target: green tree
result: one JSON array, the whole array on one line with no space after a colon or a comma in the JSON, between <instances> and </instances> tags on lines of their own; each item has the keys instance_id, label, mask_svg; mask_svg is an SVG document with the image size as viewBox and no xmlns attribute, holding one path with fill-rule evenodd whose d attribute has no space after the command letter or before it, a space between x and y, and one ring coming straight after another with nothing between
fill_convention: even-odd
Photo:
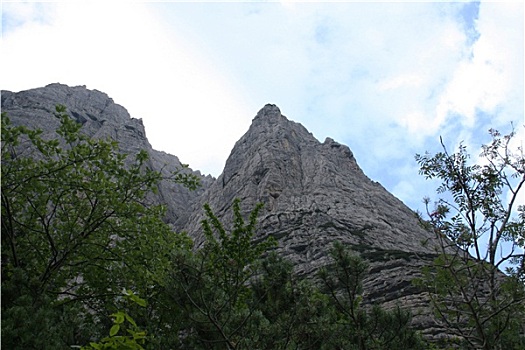
<instances>
[{"instance_id":1,"label":"green tree","mask_svg":"<svg viewBox=\"0 0 525 350\"><path fill-rule=\"evenodd\" d=\"M351 255L342 245L336 244L333 253L333 263L319 274L325 288L321 289L315 279L297 276L293 270L293 264L269 250L274 244L273 239L255 237L256 220L260 206L251 211L248 224L242 218L239 199L233 203L233 228L227 231L209 206L205 205L206 220L202 221L205 240L203 248L196 250L176 250L173 255L173 269L165 286L165 314L176 315L177 321L165 329L181 336L177 340L163 335L165 343L157 343L157 347L191 349L393 349L423 349L424 344L418 334L409 327L411 318L409 313L398 308L392 311L386 311L376 306L370 309L361 305L362 280L367 271L367 265L360 259Z\"/></svg>"},{"instance_id":2,"label":"green tree","mask_svg":"<svg viewBox=\"0 0 525 350\"><path fill-rule=\"evenodd\" d=\"M417 332L410 328L411 318L410 312L397 307L391 311L387 311L376 305L369 307L362 305L362 282L368 271L368 264L358 256L354 255L339 242L335 242L331 253L332 263L320 270L319 276L335 310L335 317L333 324L334 342L331 348L338 348L362 350L369 349L425 349L426 345Z\"/></svg>"},{"instance_id":3,"label":"green tree","mask_svg":"<svg viewBox=\"0 0 525 350\"><path fill-rule=\"evenodd\" d=\"M261 349L331 349L334 336L333 328L334 314L329 302L329 298L321 292L315 282L310 279L297 276L293 270L293 264L275 253L271 253L262 261L261 272L253 282L252 287L253 292L252 301L260 311L261 319L258 326L259 337L255 347Z\"/></svg>"},{"instance_id":4,"label":"green tree","mask_svg":"<svg viewBox=\"0 0 525 350\"><path fill-rule=\"evenodd\" d=\"M45 139L40 130L31 130L23 126L13 126L6 115L2 113L1 190L2 266L2 346L12 349L45 348L65 348L72 344L83 344L107 325L100 316L119 306L119 297L123 289L134 290L148 299L158 285L164 283L168 272L170 252L184 246L187 240L184 236L173 233L162 220L165 208L147 204L147 195L156 189L162 175L145 167L147 155L143 150L131 161L120 153L115 142L90 138L80 133L80 125L68 117L64 106L56 106L56 117L60 119L60 126L56 131L56 138ZM173 173L173 179L194 186L196 178Z\"/></svg>"},{"instance_id":5,"label":"green tree","mask_svg":"<svg viewBox=\"0 0 525 350\"><path fill-rule=\"evenodd\" d=\"M168 287L173 305L177 307L174 312L180 312L183 317L183 346L194 349L235 349L252 348L252 335L256 335L256 321L259 317L258 310L249 304L252 294L250 281L257 275L261 256L274 244L272 238L254 243L256 219L261 206L257 206L251 213L247 224L242 217L239 199L233 202L233 227L229 232L214 214L208 204L204 207L207 218L201 222L206 240L204 247L194 252L179 250L173 254L173 270L170 276Z\"/></svg>"},{"instance_id":6,"label":"green tree","mask_svg":"<svg viewBox=\"0 0 525 350\"><path fill-rule=\"evenodd\" d=\"M429 198L425 198L428 218L424 223L427 228L434 231L440 243L439 256L431 267L427 268L420 284L428 288L437 317L447 329L467 349L523 349L525 345L524 275L525 219L524 207L517 205L518 198L523 198L525 179L525 158L521 147L511 148L515 132L502 136L498 131L490 130L492 141L482 147L480 159L473 165L465 146L461 145L456 153L450 154L442 143L443 151L436 154L415 155L420 167L420 173L429 179L437 178L442 182L436 192L445 197L436 201L435 207L431 208ZM506 276L500 271L506 267Z\"/></svg>"}]
</instances>

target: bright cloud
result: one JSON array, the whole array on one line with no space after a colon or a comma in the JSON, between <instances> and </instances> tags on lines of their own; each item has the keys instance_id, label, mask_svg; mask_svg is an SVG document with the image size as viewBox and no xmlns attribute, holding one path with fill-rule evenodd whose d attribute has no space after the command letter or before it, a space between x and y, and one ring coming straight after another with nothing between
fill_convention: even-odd
<instances>
[{"instance_id":1,"label":"bright cloud","mask_svg":"<svg viewBox=\"0 0 525 350\"><path fill-rule=\"evenodd\" d=\"M395 89L408 87L415 88L419 87L423 84L424 78L418 75L407 73L409 74L404 74L391 78L382 81L378 84L378 88L379 92L382 92Z\"/></svg>"},{"instance_id":2,"label":"bright cloud","mask_svg":"<svg viewBox=\"0 0 525 350\"><path fill-rule=\"evenodd\" d=\"M506 108L510 104L516 106L515 102L523 103L523 7L518 4L505 4L485 3L480 8L480 15L477 28L480 35L473 47L471 57L458 63L452 79L442 95L436 109L437 117L444 121L451 114L461 116L464 127L472 127L476 122L477 113L482 112L492 114L496 118L506 121L516 120L518 110L508 111L499 114L498 107Z\"/></svg>"}]
</instances>

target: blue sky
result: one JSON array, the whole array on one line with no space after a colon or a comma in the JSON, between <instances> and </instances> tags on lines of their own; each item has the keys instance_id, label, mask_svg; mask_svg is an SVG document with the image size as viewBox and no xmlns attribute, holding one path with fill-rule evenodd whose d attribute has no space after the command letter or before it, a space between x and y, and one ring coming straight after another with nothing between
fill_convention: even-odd
<instances>
[{"instance_id":1,"label":"blue sky","mask_svg":"<svg viewBox=\"0 0 525 350\"><path fill-rule=\"evenodd\" d=\"M433 194L434 185L419 176L413 154L439 150L439 136L451 148L463 141L476 155L481 144L487 141L489 127L508 131L512 122L516 125L524 124L524 2L370 2L299 3L291 1L269 2L91 2L27 3L4 1L2 5L2 89L18 91L57 82L100 90L128 109L132 117L143 119L148 137L154 148L174 154L193 168L218 177L234 144L246 131L257 111L267 103L275 103L288 118L303 124L322 142L327 136L349 146L367 175L380 183L414 209L419 207L423 196Z\"/></svg>"}]
</instances>

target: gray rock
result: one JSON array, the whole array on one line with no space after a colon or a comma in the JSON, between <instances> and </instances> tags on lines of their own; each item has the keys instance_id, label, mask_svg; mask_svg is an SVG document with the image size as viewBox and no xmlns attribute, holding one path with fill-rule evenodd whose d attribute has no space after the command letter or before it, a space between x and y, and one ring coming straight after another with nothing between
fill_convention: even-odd
<instances>
[{"instance_id":1,"label":"gray rock","mask_svg":"<svg viewBox=\"0 0 525 350\"><path fill-rule=\"evenodd\" d=\"M414 253L430 254L434 251L431 243L423 246L422 242L433 242L434 236L420 227L415 213L376 182L371 181L361 170L349 148L328 138L321 144L301 125L286 119L275 105L266 105L257 115L247 133L237 142L226 163L224 171L202 196L199 205L208 202L220 217L225 213L235 198L240 198L247 211L259 201L266 205L261 216L260 234L278 237L285 253L299 263L298 269L308 273L317 263L317 254L325 255L323 246L337 240L353 245L368 246L383 250L397 250ZM199 213L195 212L186 228L199 240Z\"/></svg>"}]
</instances>

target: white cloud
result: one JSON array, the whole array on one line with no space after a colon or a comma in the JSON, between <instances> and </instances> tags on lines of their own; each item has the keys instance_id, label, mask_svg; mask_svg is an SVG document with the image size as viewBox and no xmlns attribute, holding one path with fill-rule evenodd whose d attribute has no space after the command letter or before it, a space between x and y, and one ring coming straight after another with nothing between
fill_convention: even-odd
<instances>
[{"instance_id":1,"label":"white cloud","mask_svg":"<svg viewBox=\"0 0 525 350\"><path fill-rule=\"evenodd\" d=\"M423 77L419 75L410 73L398 75L394 77L385 79L385 80L379 82L378 87L379 92L383 92L389 90L407 87L412 87L416 88L420 87L423 83Z\"/></svg>"},{"instance_id":2,"label":"white cloud","mask_svg":"<svg viewBox=\"0 0 525 350\"><path fill-rule=\"evenodd\" d=\"M330 19L326 21L332 30L333 45L327 44L317 49L312 57L314 68L323 74L305 78L315 82L317 97L308 101L336 100L335 109L330 108L330 102L319 107L329 116L324 122L340 125L332 136L357 144L365 144L369 158L380 162L392 156L392 149L397 150L399 157L406 159L407 154L401 150L421 143L423 137L437 133L441 123L432 113L436 100L447 81L451 78L451 71L464 56L467 38L460 24L452 16L444 16L440 10L440 4L352 4L339 7L326 7ZM402 126L410 137L394 137L394 143L385 148L383 135L404 132L397 127Z\"/></svg>"},{"instance_id":3,"label":"white cloud","mask_svg":"<svg viewBox=\"0 0 525 350\"><path fill-rule=\"evenodd\" d=\"M33 22L46 23L52 16L52 7L40 3L20 2L2 2L2 26L3 34L29 22Z\"/></svg>"},{"instance_id":4,"label":"white cloud","mask_svg":"<svg viewBox=\"0 0 525 350\"><path fill-rule=\"evenodd\" d=\"M521 120L523 116L523 25L523 4L481 3L477 28L480 36L472 49L472 57L459 63L453 77L441 97L436 110L437 118L444 122L450 115L457 115L461 117L461 123L468 128L473 127L477 120L477 113L481 112L494 115L495 119L491 122L511 121L519 117L519 104L521 104ZM501 108L506 111L497 110Z\"/></svg>"}]
</instances>

